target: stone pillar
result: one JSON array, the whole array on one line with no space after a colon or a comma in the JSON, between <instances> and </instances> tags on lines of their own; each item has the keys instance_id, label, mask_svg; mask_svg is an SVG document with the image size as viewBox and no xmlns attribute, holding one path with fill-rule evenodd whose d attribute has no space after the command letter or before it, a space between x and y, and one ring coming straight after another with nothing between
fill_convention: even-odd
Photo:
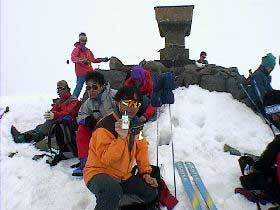
<instances>
[{"instance_id":1,"label":"stone pillar","mask_svg":"<svg viewBox=\"0 0 280 210\"><path fill-rule=\"evenodd\" d=\"M189 61L189 50L185 48L185 36L189 36L191 30L192 18L194 6L192 5L188 5L184 6L167 6L155 7L156 21L157 19L160 35L161 37L165 37L165 48L160 50L160 60L165 62L171 62L179 64L179 66L183 66L185 62Z\"/></svg>"}]
</instances>

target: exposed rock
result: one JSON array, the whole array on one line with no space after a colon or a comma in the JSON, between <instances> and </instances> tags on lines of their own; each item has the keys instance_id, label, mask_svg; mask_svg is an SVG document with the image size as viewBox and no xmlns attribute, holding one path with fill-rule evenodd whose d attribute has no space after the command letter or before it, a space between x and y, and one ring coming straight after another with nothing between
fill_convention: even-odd
<instances>
[{"instance_id":1,"label":"exposed rock","mask_svg":"<svg viewBox=\"0 0 280 210\"><path fill-rule=\"evenodd\" d=\"M199 68L193 64L186 65L183 67L168 68L161 63L157 61L149 61L143 60L138 64L151 71L151 76L169 71L174 72L177 86L183 86L187 87L190 85L198 85L201 87L210 91L226 92L231 93L234 98L244 103L250 107L251 105L245 94L241 88L239 84L245 84L245 77L239 74L238 69L235 67L227 68L219 66L213 64L207 65L203 68ZM99 71L104 74L107 81L110 81L111 85L114 89L118 89L122 86L127 74L132 68L135 65L126 65L121 62L118 58L112 57L110 61L110 71Z\"/></svg>"}]
</instances>

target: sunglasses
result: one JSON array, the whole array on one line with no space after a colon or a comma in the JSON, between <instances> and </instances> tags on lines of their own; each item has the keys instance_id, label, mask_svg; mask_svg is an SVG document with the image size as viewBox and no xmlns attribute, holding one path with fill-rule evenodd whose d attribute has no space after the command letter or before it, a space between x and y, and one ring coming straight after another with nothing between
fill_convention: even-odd
<instances>
[{"instance_id":1,"label":"sunglasses","mask_svg":"<svg viewBox=\"0 0 280 210\"><path fill-rule=\"evenodd\" d=\"M57 87L57 91L62 91L67 89L64 87Z\"/></svg>"},{"instance_id":2,"label":"sunglasses","mask_svg":"<svg viewBox=\"0 0 280 210\"><path fill-rule=\"evenodd\" d=\"M94 90L98 90L100 88L96 85L93 85L89 86L91 85L86 85L86 90L88 91L92 89Z\"/></svg>"},{"instance_id":3,"label":"sunglasses","mask_svg":"<svg viewBox=\"0 0 280 210\"><path fill-rule=\"evenodd\" d=\"M137 101L133 100L122 100L121 103L122 105L127 107L130 108L139 108L141 105L141 103Z\"/></svg>"}]
</instances>

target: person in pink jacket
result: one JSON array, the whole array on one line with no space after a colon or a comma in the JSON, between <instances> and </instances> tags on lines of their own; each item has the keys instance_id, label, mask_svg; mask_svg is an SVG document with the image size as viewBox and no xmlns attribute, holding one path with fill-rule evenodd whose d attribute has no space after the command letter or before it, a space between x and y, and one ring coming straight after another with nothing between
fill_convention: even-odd
<instances>
[{"instance_id":1,"label":"person in pink jacket","mask_svg":"<svg viewBox=\"0 0 280 210\"><path fill-rule=\"evenodd\" d=\"M82 89L83 85L85 81L85 76L88 72L92 72L93 70L91 63L109 62L109 58L95 58L93 54L90 49L89 49L85 46L87 42L87 37L85 33L81 32L79 35L79 41L74 44L75 48L72 52L71 57L72 62L75 63L75 71L77 78L76 86L74 90L73 95L77 97L78 98Z\"/></svg>"}]
</instances>

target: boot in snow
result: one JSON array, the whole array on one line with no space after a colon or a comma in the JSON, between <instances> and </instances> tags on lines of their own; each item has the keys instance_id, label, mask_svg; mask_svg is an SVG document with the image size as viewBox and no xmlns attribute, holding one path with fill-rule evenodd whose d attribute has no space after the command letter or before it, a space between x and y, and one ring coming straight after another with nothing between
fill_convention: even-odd
<instances>
[{"instance_id":1,"label":"boot in snow","mask_svg":"<svg viewBox=\"0 0 280 210\"><path fill-rule=\"evenodd\" d=\"M12 124L11 129L11 134L15 143L25 143L26 141L23 134L21 134Z\"/></svg>"},{"instance_id":2,"label":"boot in snow","mask_svg":"<svg viewBox=\"0 0 280 210\"><path fill-rule=\"evenodd\" d=\"M88 158L83 158L81 159L80 160L80 166L74 170L73 171L72 176L83 176L83 169L86 163L87 159Z\"/></svg>"},{"instance_id":3,"label":"boot in snow","mask_svg":"<svg viewBox=\"0 0 280 210\"><path fill-rule=\"evenodd\" d=\"M45 135L39 131L35 130L31 130L23 133L19 132L12 124L11 128L11 132L14 142L19 143L27 143L32 141L36 141L37 142L43 140L45 137Z\"/></svg>"}]
</instances>

